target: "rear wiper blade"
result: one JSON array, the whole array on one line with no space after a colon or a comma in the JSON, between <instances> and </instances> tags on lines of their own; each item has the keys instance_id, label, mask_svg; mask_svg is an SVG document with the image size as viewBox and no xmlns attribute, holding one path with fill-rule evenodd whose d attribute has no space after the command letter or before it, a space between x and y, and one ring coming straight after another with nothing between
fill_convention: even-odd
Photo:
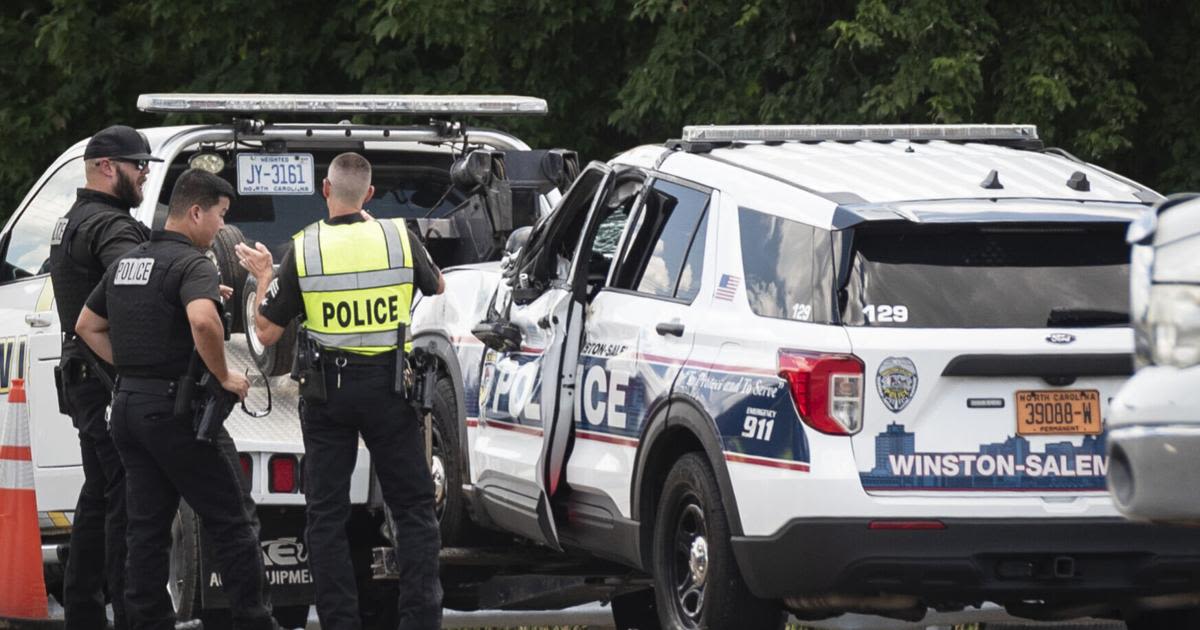
<instances>
[{"instance_id":1,"label":"rear wiper blade","mask_svg":"<svg viewBox=\"0 0 1200 630\"><path fill-rule=\"evenodd\" d=\"M1076 308L1056 307L1051 309L1046 326L1055 327L1117 326L1129 324L1130 318L1127 312L1096 309L1084 309Z\"/></svg>"}]
</instances>

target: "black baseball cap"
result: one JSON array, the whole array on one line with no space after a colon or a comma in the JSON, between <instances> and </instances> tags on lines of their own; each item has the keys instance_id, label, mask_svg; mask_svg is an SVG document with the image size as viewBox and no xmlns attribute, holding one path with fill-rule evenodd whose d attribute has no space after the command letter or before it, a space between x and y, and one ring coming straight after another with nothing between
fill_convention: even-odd
<instances>
[{"instance_id":1,"label":"black baseball cap","mask_svg":"<svg viewBox=\"0 0 1200 630\"><path fill-rule=\"evenodd\" d=\"M121 158L135 160L146 160L156 162L164 161L150 154L150 146L148 141L142 133L130 127L122 125L114 125L97 132L89 141L85 149L84 159L105 158Z\"/></svg>"}]
</instances>

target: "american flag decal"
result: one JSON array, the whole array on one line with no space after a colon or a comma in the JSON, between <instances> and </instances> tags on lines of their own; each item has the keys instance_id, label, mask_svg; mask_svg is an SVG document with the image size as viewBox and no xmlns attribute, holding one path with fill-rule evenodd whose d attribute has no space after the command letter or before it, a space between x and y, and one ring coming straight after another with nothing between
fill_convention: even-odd
<instances>
[{"instance_id":1,"label":"american flag decal","mask_svg":"<svg viewBox=\"0 0 1200 630\"><path fill-rule=\"evenodd\" d=\"M717 287L714 292L714 298L719 300L732 301L737 292L740 282L740 277L727 274L722 274Z\"/></svg>"}]
</instances>

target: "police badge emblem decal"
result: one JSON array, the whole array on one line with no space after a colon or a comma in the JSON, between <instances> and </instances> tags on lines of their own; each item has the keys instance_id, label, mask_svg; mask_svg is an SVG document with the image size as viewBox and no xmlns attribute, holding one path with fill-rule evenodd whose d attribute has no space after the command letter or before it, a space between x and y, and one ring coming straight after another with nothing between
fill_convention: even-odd
<instances>
[{"instance_id":1,"label":"police badge emblem decal","mask_svg":"<svg viewBox=\"0 0 1200 630\"><path fill-rule=\"evenodd\" d=\"M918 374L914 363L906 357L888 357L881 362L877 370L876 379L877 390L882 401L887 408L893 412L898 413L906 407L915 394L918 384Z\"/></svg>"}]
</instances>

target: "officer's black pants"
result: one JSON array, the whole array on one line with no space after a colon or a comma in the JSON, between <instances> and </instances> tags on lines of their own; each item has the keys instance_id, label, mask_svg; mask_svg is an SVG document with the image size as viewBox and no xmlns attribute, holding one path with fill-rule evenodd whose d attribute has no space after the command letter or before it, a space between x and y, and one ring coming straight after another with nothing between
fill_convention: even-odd
<instances>
[{"instance_id":1,"label":"officer's black pants","mask_svg":"<svg viewBox=\"0 0 1200 630\"><path fill-rule=\"evenodd\" d=\"M173 629L175 617L165 585L168 579L172 524L181 496L198 515L212 542L224 592L230 601L235 628L273 628L269 607L264 601L264 571L261 550L250 514L245 510L236 462L215 445L196 442L189 419L174 419L172 398L118 391L112 406L112 435L126 468L128 518L126 604L131 629Z\"/></svg>"},{"instance_id":2,"label":"officer's black pants","mask_svg":"<svg viewBox=\"0 0 1200 630\"><path fill-rule=\"evenodd\" d=\"M111 396L102 383L95 378L86 378L66 388L66 395L74 424L78 431L84 476L75 511L64 581L64 610L67 630L92 630L106 626L105 589L106 581L113 606L115 629L125 629L124 579L126 511L125 494L125 472L109 432L105 416Z\"/></svg>"},{"instance_id":3,"label":"officer's black pants","mask_svg":"<svg viewBox=\"0 0 1200 630\"><path fill-rule=\"evenodd\" d=\"M439 531L435 513L433 483L425 458L424 442L413 407L392 392L392 370L384 366L349 365L342 368L341 389L337 388L336 368L330 366L326 375L328 398L326 404L302 404L301 415L305 446L304 475L307 510L306 534L319 618L323 630L357 629L361 627L355 578L345 528L350 512L350 478L356 462L359 434L366 444L387 505L395 519L396 557L399 570L399 626L402 630L440 628L442 591L438 573Z\"/></svg>"}]
</instances>

